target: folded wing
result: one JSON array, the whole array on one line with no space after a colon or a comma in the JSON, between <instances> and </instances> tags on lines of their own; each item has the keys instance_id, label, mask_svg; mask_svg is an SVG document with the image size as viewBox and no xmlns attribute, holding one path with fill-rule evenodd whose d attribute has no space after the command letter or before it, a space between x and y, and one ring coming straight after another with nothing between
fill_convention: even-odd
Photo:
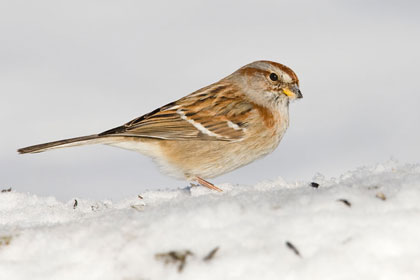
<instances>
[{"instance_id":1,"label":"folded wing","mask_svg":"<svg viewBox=\"0 0 420 280\"><path fill-rule=\"evenodd\" d=\"M113 135L124 136L145 137L172 140L207 140L230 141L241 141L245 136L245 131L248 123L244 122L245 118L254 109L252 104L237 97L236 91L227 85L216 84L202 89L175 102L166 105L150 113L135 119L123 125L99 134L99 136L109 136Z\"/></svg>"}]
</instances>

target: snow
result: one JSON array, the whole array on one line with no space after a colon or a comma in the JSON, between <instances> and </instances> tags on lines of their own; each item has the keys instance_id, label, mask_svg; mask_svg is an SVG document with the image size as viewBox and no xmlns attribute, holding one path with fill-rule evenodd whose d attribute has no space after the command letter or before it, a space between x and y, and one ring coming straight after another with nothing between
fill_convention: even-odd
<instances>
[{"instance_id":1,"label":"snow","mask_svg":"<svg viewBox=\"0 0 420 280\"><path fill-rule=\"evenodd\" d=\"M13 191L0 193L0 279L248 279L420 279L420 165L390 162L373 166L360 168L336 178L325 178L319 174L312 180L320 185L317 189L308 182L287 182L281 179L251 186L226 184L219 185L225 192L218 193L199 187L170 190L151 191L119 201L96 201L79 198L63 203L52 197L42 197Z\"/></svg>"}]
</instances>

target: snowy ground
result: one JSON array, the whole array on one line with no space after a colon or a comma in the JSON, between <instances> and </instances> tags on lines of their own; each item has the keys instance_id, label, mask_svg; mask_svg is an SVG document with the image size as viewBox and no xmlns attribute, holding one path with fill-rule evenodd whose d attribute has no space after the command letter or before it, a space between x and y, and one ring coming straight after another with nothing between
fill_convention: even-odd
<instances>
[{"instance_id":1,"label":"snowy ground","mask_svg":"<svg viewBox=\"0 0 420 280\"><path fill-rule=\"evenodd\" d=\"M315 176L314 181L319 184L318 188L310 186L310 182L285 182L280 179L273 182L263 182L254 186L219 185L225 192L215 193L202 188L154 191L140 194L143 198L131 197L119 202L105 201L91 201L80 198L63 203L52 197L41 197L12 191L0 193L0 279L232 279L420 279L420 165L400 165L392 162L372 167L361 168L345 174L338 179Z\"/></svg>"}]
</instances>

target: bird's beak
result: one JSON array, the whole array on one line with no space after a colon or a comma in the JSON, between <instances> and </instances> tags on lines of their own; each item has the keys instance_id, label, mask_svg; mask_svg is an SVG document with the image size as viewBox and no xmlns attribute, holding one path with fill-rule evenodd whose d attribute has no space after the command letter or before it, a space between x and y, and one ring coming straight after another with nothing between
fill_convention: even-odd
<instances>
[{"instance_id":1,"label":"bird's beak","mask_svg":"<svg viewBox=\"0 0 420 280\"><path fill-rule=\"evenodd\" d=\"M283 93L291 99L298 99L303 98L303 96L300 90L297 85L293 85L286 87L282 89Z\"/></svg>"}]
</instances>

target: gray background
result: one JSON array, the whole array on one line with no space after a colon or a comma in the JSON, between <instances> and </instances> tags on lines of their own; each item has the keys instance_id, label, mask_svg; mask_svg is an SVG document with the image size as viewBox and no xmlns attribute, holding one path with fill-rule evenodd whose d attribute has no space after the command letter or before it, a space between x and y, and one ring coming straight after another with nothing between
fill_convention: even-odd
<instances>
[{"instance_id":1,"label":"gray background","mask_svg":"<svg viewBox=\"0 0 420 280\"><path fill-rule=\"evenodd\" d=\"M287 180L309 180L318 172L331 177L358 166L386 161L393 157L403 162L418 162L420 154L419 108L420 22L420 7L417 1L155 1L18 1L1 0L0 5L0 116L1 125L0 168L0 188L12 187L16 190L66 199L76 197L117 199L149 189L185 187L187 183L174 180L160 173L150 159L136 153L105 146L90 146L60 150L34 155L17 155L16 148L39 143L99 132L119 125L224 77L243 65L256 60L265 59L285 63L299 75L304 99L291 104L291 125L278 149L271 155L250 165L213 180L214 183L230 183L251 184L281 176Z\"/></svg>"}]
</instances>

